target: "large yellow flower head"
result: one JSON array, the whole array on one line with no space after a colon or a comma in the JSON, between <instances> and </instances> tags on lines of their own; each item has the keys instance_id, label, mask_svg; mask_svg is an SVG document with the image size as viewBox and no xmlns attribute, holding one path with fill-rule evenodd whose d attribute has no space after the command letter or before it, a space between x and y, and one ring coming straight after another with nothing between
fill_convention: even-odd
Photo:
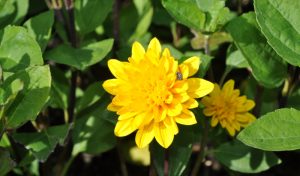
<instances>
[{"instance_id":1,"label":"large yellow flower head","mask_svg":"<svg viewBox=\"0 0 300 176\"><path fill-rule=\"evenodd\" d=\"M178 66L178 62L171 56L170 52L167 48L162 51L160 43L155 37L150 42L146 51L139 42L135 42L132 47L132 55L128 59L129 62L121 62L115 59L110 59L108 62L109 69L116 78L105 81L103 84L104 89L111 94L115 95L112 101L108 106L109 110L114 111L119 115L117 124L114 131L115 135L120 137L128 135L137 130L135 140L138 147L141 148L146 146L155 138L159 144L165 148L169 147L178 131L177 123L185 125L191 125L197 123L193 112L189 110L197 107L198 103L195 99L206 95L212 91L214 86L211 82L198 78L188 78L197 72L200 62L199 57L191 57Z\"/></svg>"},{"instance_id":2,"label":"large yellow flower head","mask_svg":"<svg viewBox=\"0 0 300 176\"><path fill-rule=\"evenodd\" d=\"M236 131L240 131L241 127L245 127L256 119L252 114L248 112L255 106L254 100L249 100L244 96L240 96L240 92L238 89L234 89L234 81L229 79L224 85L222 89L220 89L219 85L215 84L214 89L208 96L204 97L201 101L205 106L205 108L203 112L205 116L212 116L211 122L211 126L215 127L219 122L223 128L226 128L230 135L233 136L235 135Z\"/></svg>"}]
</instances>

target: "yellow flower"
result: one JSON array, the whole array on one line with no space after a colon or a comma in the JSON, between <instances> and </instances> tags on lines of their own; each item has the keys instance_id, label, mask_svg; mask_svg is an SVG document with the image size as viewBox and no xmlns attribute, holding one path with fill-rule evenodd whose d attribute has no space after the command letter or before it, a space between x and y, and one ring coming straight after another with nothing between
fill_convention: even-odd
<instances>
[{"instance_id":1,"label":"yellow flower","mask_svg":"<svg viewBox=\"0 0 300 176\"><path fill-rule=\"evenodd\" d=\"M192 57L183 62L181 65L170 55L170 51L167 48L162 51L160 43L155 37L150 42L146 51L139 42L135 42L132 47L132 55L128 59L129 62L121 62L115 59L110 59L108 62L109 69L116 78L105 81L103 84L104 89L111 94L115 95L112 101L108 106L108 110L114 111L119 115L117 124L114 131L115 135L120 137L128 135L137 130L135 140L138 147L142 148L146 146L155 138L158 143L165 148L169 147L178 131L177 123L185 125L191 125L197 123L193 112L189 110L198 106L198 102L195 99L206 95L212 91L214 86L211 82L198 78L188 78L197 72L200 62L199 57Z\"/></svg>"},{"instance_id":2,"label":"yellow flower","mask_svg":"<svg viewBox=\"0 0 300 176\"><path fill-rule=\"evenodd\" d=\"M238 89L234 89L234 80L230 80L225 83L221 91L219 86L215 83L214 89L208 96L204 97L201 101L205 106L203 112L205 116L212 116L211 123L211 127L215 127L219 122L223 128L226 128L230 135L233 136L235 135L236 131L240 131L241 127L245 127L256 119L252 114L248 112L255 106L254 100L249 100L244 96L240 96L240 92Z\"/></svg>"}]
</instances>

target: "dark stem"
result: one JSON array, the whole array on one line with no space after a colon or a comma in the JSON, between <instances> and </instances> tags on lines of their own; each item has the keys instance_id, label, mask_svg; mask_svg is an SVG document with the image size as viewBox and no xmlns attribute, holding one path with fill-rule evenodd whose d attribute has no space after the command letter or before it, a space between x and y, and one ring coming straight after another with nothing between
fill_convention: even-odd
<instances>
[{"instance_id":1,"label":"dark stem","mask_svg":"<svg viewBox=\"0 0 300 176\"><path fill-rule=\"evenodd\" d=\"M122 1L120 0L115 0L115 2L113 8L113 29L114 41L114 45L113 50L115 54L115 51L119 49L120 41L120 23L119 19L120 15L120 10Z\"/></svg>"},{"instance_id":2,"label":"dark stem","mask_svg":"<svg viewBox=\"0 0 300 176\"><path fill-rule=\"evenodd\" d=\"M254 100L256 105L255 106L254 111L253 109L253 113L257 118L260 114L262 102L262 99L264 88L258 84L256 87L256 93L255 98Z\"/></svg>"},{"instance_id":3,"label":"dark stem","mask_svg":"<svg viewBox=\"0 0 300 176\"><path fill-rule=\"evenodd\" d=\"M128 173L124 157L123 157L121 149L121 144L119 140L117 142L117 150L120 163L120 165L122 176L128 176Z\"/></svg>"},{"instance_id":4,"label":"dark stem","mask_svg":"<svg viewBox=\"0 0 300 176\"><path fill-rule=\"evenodd\" d=\"M77 41L75 28L74 9L74 4L73 0L64 0L65 5L68 15L68 28L69 40L72 46L75 48L77 47ZM74 70L73 69L71 76L71 85L69 95L69 103L68 110L69 118L69 122L73 122L74 118L74 114L76 95L76 86L78 74L78 71Z\"/></svg>"},{"instance_id":5,"label":"dark stem","mask_svg":"<svg viewBox=\"0 0 300 176\"><path fill-rule=\"evenodd\" d=\"M164 152L164 176L168 176L169 174L169 153L168 149L165 149Z\"/></svg>"},{"instance_id":6,"label":"dark stem","mask_svg":"<svg viewBox=\"0 0 300 176\"><path fill-rule=\"evenodd\" d=\"M203 160L205 155L205 151L208 135L209 127L208 120L205 119L203 125L204 123L204 131L201 141L200 148L200 152L197 157L196 161L191 173L191 176L197 176L201 166Z\"/></svg>"}]
</instances>

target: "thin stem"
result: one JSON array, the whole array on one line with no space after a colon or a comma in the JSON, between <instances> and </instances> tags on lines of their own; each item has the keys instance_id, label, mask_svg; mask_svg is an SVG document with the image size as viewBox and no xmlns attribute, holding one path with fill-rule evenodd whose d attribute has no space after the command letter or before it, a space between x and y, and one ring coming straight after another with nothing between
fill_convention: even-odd
<instances>
[{"instance_id":1,"label":"thin stem","mask_svg":"<svg viewBox=\"0 0 300 176\"><path fill-rule=\"evenodd\" d=\"M61 176L63 176L67 175L67 171L68 173L69 168L76 157L75 155L71 155L71 156L67 162L64 166L62 171Z\"/></svg>"},{"instance_id":2,"label":"thin stem","mask_svg":"<svg viewBox=\"0 0 300 176\"><path fill-rule=\"evenodd\" d=\"M120 23L119 19L120 15L120 10L122 1L120 0L115 0L115 2L113 8L113 33L115 42L114 43L114 51L118 50L119 49L120 41Z\"/></svg>"},{"instance_id":3,"label":"thin stem","mask_svg":"<svg viewBox=\"0 0 300 176\"><path fill-rule=\"evenodd\" d=\"M128 176L128 173L124 157L123 156L121 150L120 141L116 141L118 142L117 144L117 148L118 156L120 161L120 165L122 176Z\"/></svg>"},{"instance_id":4,"label":"thin stem","mask_svg":"<svg viewBox=\"0 0 300 176\"><path fill-rule=\"evenodd\" d=\"M208 120L207 122L206 118L203 124L204 128L204 132L202 137L200 147L200 151L198 155L194 166L192 170L191 176L197 176L197 175L199 171L203 160L205 156L205 153L208 135L209 127Z\"/></svg>"},{"instance_id":5,"label":"thin stem","mask_svg":"<svg viewBox=\"0 0 300 176\"><path fill-rule=\"evenodd\" d=\"M228 68L227 66L219 82L219 85L222 86L225 80L225 79L232 69L229 65Z\"/></svg>"},{"instance_id":6,"label":"thin stem","mask_svg":"<svg viewBox=\"0 0 300 176\"><path fill-rule=\"evenodd\" d=\"M165 149L164 152L164 176L168 176L169 174L169 154L168 149Z\"/></svg>"},{"instance_id":7,"label":"thin stem","mask_svg":"<svg viewBox=\"0 0 300 176\"><path fill-rule=\"evenodd\" d=\"M3 71L1 65L0 66L0 84L2 84L3 80Z\"/></svg>"}]
</instances>

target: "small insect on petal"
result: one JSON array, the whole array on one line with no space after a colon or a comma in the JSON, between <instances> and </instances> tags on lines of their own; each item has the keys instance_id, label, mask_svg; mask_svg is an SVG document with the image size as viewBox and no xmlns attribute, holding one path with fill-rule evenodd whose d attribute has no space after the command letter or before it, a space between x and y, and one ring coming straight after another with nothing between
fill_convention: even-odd
<instances>
[{"instance_id":1,"label":"small insect on petal","mask_svg":"<svg viewBox=\"0 0 300 176\"><path fill-rule=\"evenodd\" d=\"M176 72L177 80L183 80L183 76L181 72L177 71L179 72Z\"/></svg>"}]
</instances>

